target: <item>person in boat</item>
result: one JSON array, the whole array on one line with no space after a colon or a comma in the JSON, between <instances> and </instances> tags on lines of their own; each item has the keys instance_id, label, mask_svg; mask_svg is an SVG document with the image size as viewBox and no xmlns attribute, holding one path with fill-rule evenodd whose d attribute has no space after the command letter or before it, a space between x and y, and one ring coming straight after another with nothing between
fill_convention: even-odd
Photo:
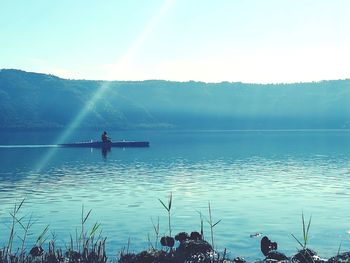
<instances>
[{"instance_id":1,"label":"person in boat","mask_svg":"<svg viewBox=\"0 0 350 263\"><path fill-rule=\"evenodd\" d=\"M101 137L102 142L111 142L111 138L107 136L107 133L108 132L104 131L101 136Z\"/></svg>"}]
</instances>

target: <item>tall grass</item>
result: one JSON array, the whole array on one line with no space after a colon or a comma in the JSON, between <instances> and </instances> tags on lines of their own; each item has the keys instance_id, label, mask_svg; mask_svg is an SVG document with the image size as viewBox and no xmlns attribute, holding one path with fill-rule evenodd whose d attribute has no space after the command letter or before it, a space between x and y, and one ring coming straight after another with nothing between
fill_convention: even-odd
<instances>
[{"instance_id":1,"label":"tall grass","mask_svg":"<svg viewBox=\"0 0 350 263\"><path fill-rule=\"evenodd\" d=\"M26 199L23 199L19 204L15 203L14 208L10 213L11 219L11 223L9 227L9 236L6 244L3 249L0 249L0 263L17 263L48 262L74 262L105 263L107 260L105 249L106 238L102 238L101 233L97 234L101 224L95 223L88 232L87 229L86 224L91 212L91 209L86 215L84 212L84 207L82 207L80 236L77 229L76 233L76 246L75 246L71 235L70 245L65 253L60 249L55 249L55 243L56 237L53 233L53 238L49 243L47 252L44 251L42 247L47 239L47 234L49 230L49 225L46 225L36 239L35 244L27 255L27 247L26 247L30 229L35 222L31 214L26 222L26 216L20 216L20 212ZM15 251L13 247L16 239L17 238L21 241L18 248ZM16 233L20 230L22 229L23 235L21 236Z\"/></svg>"},{"instance_id":2,"label":"tall grass","mask_svg":"<svg viewBox=\"0 0 350 263\"><path fill-rule=\"evenodd\" d=\"M18 206L16 202L13 211L14 212L10 212L10 215L12 219L10 230L9 238L5 250L5 257L7 257L11 255L12 253L12 248L14 240L14 238L16 234L15 229L16 231L16 224L21 222L23 220L23 216L22 218L18 218L18 214L25 200L25 198L18 204ZM23 237L24 243L26 238L24 238ZM26 235L27 237L27 233L26 231Z\"/></svg>"},{"instance_id":3,"label":"tall grass","mask_svg":"<svg viewBox=\"0 0 350 263\"><path fill-rule=\"evenodd\" d=\"M337 252L337 256L341 255L340 254L342 243L343 242L340 242Z\"/></svg>"},{"instance_id":4,"label":"tall grass","mask_svg":"<svg viewBox=\"0 0 350 263\"><path fill-rule=\"evenodd\" d=\"M159 201L167 211L168 215L168 222L169 234L170 238L172 236L171 232L172 234L171 223L171 215L172 199L172 193L171 191L169 198L168 197L168 202L166 206L165 203L160 199L158 199Z\"/></svg>"},{"instance_id":5,"label":"tall grass","mask_svg":"<svg viewBox=\"0 0 350 263\"><path fill-rule=\"evenodd\" d=\"M215 250L214 243L214 227L221 222L221 219L219 220L214 223L212 219L212 214L210 202L208 202L208 208L209 216L209 220L207 220L208 223L210 227L211 239L211 243L213 250Z\"/></svg>"},{"instance_id":6,"label":"tall grass","mask_svg":"<svg viewBox=\"0 0 350 263\"><path fill-rule=\"evenodd\" d=\"M153 219L151 219L152 224L155 234L155 243L154 248L157 249L157 246L160 234L160 229L159 216L157 219L157 223L156 225L153 221Z\"/></svg>"},{"instance_id":7,"label":"tall grass","mask_svg":"<svg viewBox=\"0 0 350 263\"><path fill-rule=\"evenodd\" d=\"M47 233L49 228L49 225L46 225L46 226L42 232L38 237L36 241L36 246L37 246L41 247L46 240L47 239L46 236Z\"/></svg>"},{"instance_id":8,"label":"tall grass","mask_svg":"<svg viewBox=\"0 0 350 263\"><path fill-rule=\"evenodd\" d=\"M19 237L19 238L21 241L20 258L24 257L25 253L25 246L29 232L30 229L34 223L32 219L32 215L31 215L28 220L26 224L21 223L20 221L18 222L22 228L24 232L23 235L23 237Z\"/></svg>"},{"instance_id":9,"label":"tall grass","mask_svg":"<svg viewBox=\"0 0 350 263\"><path fill-rule=\"evenodd\" d=\"M309 231L311 224L312 216L310 216L309 220L307 225L306 225L304 217L304 213L302 211L302 234L303 242L299 241L299 239L293 234L291 234L296 241L297 241L302 248L302 249L306 249L309 239Z\"/></svg>"},{"instance_id":10,"label":"tall grass","mask_svg":"<svg viewBox=\"0 0 350 263\"><path fill-rule=\"evenodd\" d=\"M199 211L196 212L199 214L200 220L200 233L201 237L204 241L205 238L204 237L204 222L202 213Z\"/></svg>"},{"instance_id":11,"label":"tall grass","mask_svg":"<svg viewBox=\"0 0 350 263\"><path fill-rule=\"evenodd\" d=\"M97 236L97 234L100 227L100 224L96 222L91 228L90 231L86 230L86 224L90 216L92 209L90 209L86 214L82 205L80 224L80 232L76 228L75 235L75 248L72 234L70 237L70 247L66 253L66 257L74 262L78 261L83 262L106 262L107 260L105 249L106 238L102 238L102 232L101 230Z\"/></svg>"}]
</instances>

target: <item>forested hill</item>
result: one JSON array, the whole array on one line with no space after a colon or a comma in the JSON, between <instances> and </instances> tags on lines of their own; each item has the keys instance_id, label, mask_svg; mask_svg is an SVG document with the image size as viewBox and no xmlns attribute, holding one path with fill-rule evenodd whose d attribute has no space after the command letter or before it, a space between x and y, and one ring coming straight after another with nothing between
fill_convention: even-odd
<instances>
[{"instance_id":1,"label":"forested hill","mask_svg":"<svg viewBox=\"0 0 350 263\"><path fill-rule=\"evenodd\" d=\"M84 129L88 128L105 129L109 128L122 129L156 129L160 128L193 129L335 129L350 128L350 80L337 80L308 83L265 85L223 82L219 83L185 82L174 82L158 80L136 81L103 81L69 80L50 75L3 69L0 73L0 129L47 129L64 128L71 124L78 115L83 116L78 127ZM98 92L96 104L92 99Z\"/></svg>"}]
</instances>

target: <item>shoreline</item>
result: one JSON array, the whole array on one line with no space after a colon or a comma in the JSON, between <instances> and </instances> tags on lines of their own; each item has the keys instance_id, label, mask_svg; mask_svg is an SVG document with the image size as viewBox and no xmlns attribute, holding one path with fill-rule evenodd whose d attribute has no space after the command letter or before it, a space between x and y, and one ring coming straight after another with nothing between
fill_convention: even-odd
<instances>
[{"instance_id":1,"label":"shoreline","mask_svg":"<svg viewBox=\"0 0 350 263\"><path fill-rule=\"evenodd\" d=\"M250 238L260 239L260 256L253 260L246 260L237 253L235 257L229 256L225 247L220 244L221 251L217 250L214 227L220 223L221 219L217 221L212 221L212 212L210 202L208 204L208 217L200 216L201 222L199 232L195 231L190 233L182 232L174 234L171 213L173 197L171 192L167 200L158 200L165 210L168 218L165 229L160 229L160 222L152 222L155 238L148 236L148 249L130 253L130 237L126 248L119 250L114 250L116 254L107 253L106 244L107 237L102 236L101 224L87 225L92 209L85 211L82 205L81 213L80 226L77 226L75 233L70 235L70 240L61 247L57 246L57 236L51 232L52 238L48 241L49 225L38 235L34 233L38 237L34 245L29 243L30 228L35 222L32 217L22 216L20 211L26 199L23 199L19 204L15 204L13 209L10 213L11 219L9 230L9 236L3 236L7 243L0 248L0 263L19 263L23 262L60 263L80 262L95 263L117 262L122 263L190 263L202 262L209 263L285 262L302 263L350 263L350 253L349 248L342 249L340 244L337 252L327 259L319 257L317 253L309 247L309 231L311 223L311 216L306 222L303 212L301 216L302 228L302 239L298 240L297 236L291 235L295 239L296 253L289 255L280 252L278 243L259 233L251 234ZM258 245L250 250L259 251ZM209 228L204 230L204 221ZM204 238L204 231L209 233ZM17 244L17 240L22 241Z\"/></svg>"},{"instance_id":2,"label":"shoreline","mask_svg":"<svg viewBox=\"0 0 350 263\"><path fill-rule=\"evenodd\" d=\"M286 255L278 251L278 244L270 240L265 236L261 238L261 259L250 261L238 256L231 258L226 255L226 249L222 252L218 252L214 250L209 242L203 239L200 233L195 231L190 234L183 232L176 234L174 238L169 236L163 236L156 242L154 247L150 241L150 248L137 253L133 252L129 252L129 248L124 248L114 257L108 258L106 252L106 238L99 236L95 237L95 233L98 229L99 225L94 225L93 229L85 234L82 232L77 240L71 239L70 247L68 247L64 250L55 246L55 240L48 241L48 248L44 251L43 246L44 240L40 240L46 233L47 229L40 235L36 245L31 248L29 253L23 246L13 249L11 244L0 249L0 263L7 263L35 262L46 263L65 263L69 262L99 263L115 262L124 263L201 263L260 263L264 262L269 263L277 262L292 263L350 263L350 251L340 253L340 247L337 254L327 259L318 257L318 253L306 246L302 247L293 255Z\"/></svg>"}]
</instances>

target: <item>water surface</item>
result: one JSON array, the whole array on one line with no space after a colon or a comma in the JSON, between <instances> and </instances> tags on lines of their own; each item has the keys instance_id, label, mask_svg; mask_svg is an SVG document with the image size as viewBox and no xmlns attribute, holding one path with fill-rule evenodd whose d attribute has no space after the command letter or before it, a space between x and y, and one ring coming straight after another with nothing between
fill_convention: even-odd
<instances>
[{"instance_id":1,"label":"water surface","mask_svg":"<svg viewBox=\"0 0 350 263\"><path fill-rule=\"evenodd\" d=\"M350 212L349 208L350 194L350 131L149 131L143 132L118 131L109 133L113 139L148 140L151 144L150 148L128 149L113 148L108 153L97 149L52 147L56 142L58 132L44 133L0 133L0 144L8 147L0 147L0 229L1 233L7 233L6 225L10 219L8 213L24 196L26 200L21 215L32 215L37 221L32 228L31 243L46 225L50 224L50 230L56 233L58 242L64 245L79 226L82 205L92 212L88 227L98 221L107 238L107 248L110 256L115 255L131 239L131 249L138 251L148 247L148 235L154 243L154 234L151 219L155 222L160 218L161 234L167 233L167 213L157 199L166 200L171 191L173 195L172 222L173 232L199 230L200 224L199 212L208 218L208 200L211 204L214 220L223 219L215 228L215 246L220 250L227 248L231 257L241 256L251 260L263 257L259 247L260 239L250 238L250 234L261 232L277 242L281 251L292 255L298 245L291 236L291 232L301 238L301 213L312 217L310 246L325 257L336 255L340 242L344 248L350 246ZM70 141L97 139L99 134L92 132L81 132L71 135ZM0 240L2 246L6 241L6 235L2 234ZM205 223L205 232L209 241L209 228ZM29 145L42 145L33 148Z\"/></svg>"}]
</instances>

